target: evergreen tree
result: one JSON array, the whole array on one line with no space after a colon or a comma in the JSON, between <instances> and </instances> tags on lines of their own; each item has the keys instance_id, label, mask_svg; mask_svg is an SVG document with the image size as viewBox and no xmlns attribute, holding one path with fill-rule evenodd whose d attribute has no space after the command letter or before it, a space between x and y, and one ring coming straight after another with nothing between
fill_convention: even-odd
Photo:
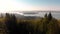
<instances>
[{"instance_id":1,"label":"evergreen tree","mask_svg":"<svg viewBox=\"0 0 60 34\"><path fill-rule=\"evenodd\" d=\"M47 18L47 12L44 17Z\"/></svg>"},{"instance_id":2,"label":"evergreen tree","mask_svg":"<svg viewBox=\"0 0 60 34\"><path fill-rule=\"evenodd\" d=\"M48 20L51 20L52 19L52 15L50 11L48 15Z\"/></svg>"},{"instance_id":3,"label":"evergreen tree","mask_svg":"<svg viewBox=\"0 0 60 34\"><path fill-rule=\"evenodd\" d=\"M15 15L13 15L6 13L5 21L6 20L5 22L7 27L7 28L9 32L9 34L17 34L18 30L17 32L17 21Z\"/></svg>"}]
</instances>

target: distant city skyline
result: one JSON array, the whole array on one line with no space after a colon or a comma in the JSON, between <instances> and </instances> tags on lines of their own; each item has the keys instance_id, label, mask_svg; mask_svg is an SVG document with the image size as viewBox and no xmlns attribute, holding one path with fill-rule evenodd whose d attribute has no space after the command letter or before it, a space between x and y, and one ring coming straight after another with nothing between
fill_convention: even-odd
<instances>
[{"instance_id":1,"label":"distant city skyline","mask_svg":"<svg viewBox=\"0 0 60 34\"><path fill-rule=\"evenodd\" d=\"M0 12L9 11L32 11L37 10L46 11L50 10L55 11L60 11L60 0L0 0Z\"/></svg>"}]
</instances>

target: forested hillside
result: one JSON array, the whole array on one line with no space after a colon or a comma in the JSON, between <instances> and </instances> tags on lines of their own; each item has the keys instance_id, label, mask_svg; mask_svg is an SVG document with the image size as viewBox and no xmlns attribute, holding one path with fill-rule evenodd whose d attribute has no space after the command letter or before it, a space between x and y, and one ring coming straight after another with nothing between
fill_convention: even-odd
<instances>
[{"instance_id":1,"label":"forested hillside","mask_svg":"<svg viewBox=\"0 0 60 34\"><path fill-rule=\"evenodd\" d=\"M28 18L30 19L19 19L21 18L17 19L15 15L13 14L6 13L5 17L1 17L0 20L0 34L60 34L60 21L59 20L54 18L51 13L50 11L48 15L47 13L43 16L45 17L33 19Z\"/></svg>"}]
</instances>

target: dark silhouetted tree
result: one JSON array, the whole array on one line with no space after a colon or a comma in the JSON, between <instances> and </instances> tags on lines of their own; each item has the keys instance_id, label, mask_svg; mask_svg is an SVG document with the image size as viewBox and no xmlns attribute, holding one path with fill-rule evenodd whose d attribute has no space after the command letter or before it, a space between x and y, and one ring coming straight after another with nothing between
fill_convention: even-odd
<instances>
[{"instance_id":1,"label":"dark silhouetted tree","mask_svg":"<svg viewBox=\"0 0 60 34\"><path fill-rule=\"evenodd\" d=\"M47 18L47 12L44 17Z\"/></svg>"},{"instance_id":2,"label":"dark silhouetted tree","mask_svg":"<svg viewBox=\"0 0 60 34\"><path fill-rule=\"evenodd\" d=\"M51 20L52 19L52 15L50 11L48 15L48 20Z\"/></svg>"},{"instance_id":3,"label":"dark silhouetted tree","mask_svg":"<svg viewBox=\"0 0 60 34\"><path fill-rule=\"evenodd\" d=\"M18 30L17 32L17 21L15 15L13 15L6 13L5 21L7 28L9 32L9 34L17 34Z\"/></svg>"}]
</instances>

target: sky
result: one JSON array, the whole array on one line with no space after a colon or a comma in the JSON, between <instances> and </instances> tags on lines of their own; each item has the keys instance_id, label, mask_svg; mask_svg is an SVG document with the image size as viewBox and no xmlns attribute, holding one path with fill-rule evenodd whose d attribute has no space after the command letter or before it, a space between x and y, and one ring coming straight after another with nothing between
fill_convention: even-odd
<instances>
[{"instance_id":1,"label":"sky","mask_svg":"<svg viewBox=\"0 0 60 34\"><path fill-rule=\"evenodd\" d=\"M7 12L14 11L31 11L38 10L45 11L49 10L60 11L60 0L0 0L0 12L4 12L9 11Z\"/></svg>"}]
</instances>

